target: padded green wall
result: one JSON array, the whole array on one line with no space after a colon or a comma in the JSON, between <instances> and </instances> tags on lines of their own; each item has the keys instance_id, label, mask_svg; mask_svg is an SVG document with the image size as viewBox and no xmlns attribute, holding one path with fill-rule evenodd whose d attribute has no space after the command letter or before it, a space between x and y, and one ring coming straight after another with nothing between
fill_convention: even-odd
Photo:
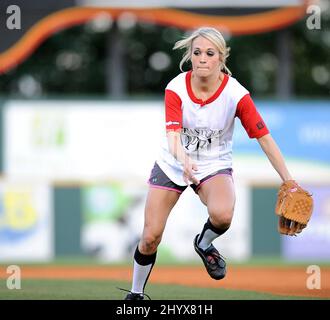
<instances>
[{"instance_id":1,"label":"padded green wall","mask_svg":"<svg viewBox=\"0 0 330 320\"><path fill-rule=\"evenodd\" d=\"M81 202L81 192L80 187L54 187L54 204L55 234L55 257L67 255L73 256L82 254L81 245L81 227L82 223Z\"/></svg>"},{"instance_id":2,"label":"padded green wall","mask_svg":"<svg viewBox=\"0 0 330 320\"><path fill-rule=\"evenodd\" d=\"M281 247L280 236L277 230L278 219L274 212L277 194L277 189L273 188L259 187L258 188L254 187L252 190L252 212L253 230L252 234L253 244L253 255L281 255Z\"/></svg>"}]
</instances>

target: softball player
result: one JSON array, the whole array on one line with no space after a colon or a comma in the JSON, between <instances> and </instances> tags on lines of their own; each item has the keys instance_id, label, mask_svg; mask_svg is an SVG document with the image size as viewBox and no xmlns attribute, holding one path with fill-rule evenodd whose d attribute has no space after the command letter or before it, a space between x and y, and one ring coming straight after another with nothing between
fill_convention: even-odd
<instances>
[{"instance_id":1,"label":"softball player","mask_svg":"<svg viewBox=\"0 0 330 320\"><path fill-rule=\"evenodd\" d=\"M287 169L280 151L269 133L266 125L257 110L247 90L233 77L226 65L226 59L229 55L229 50L221 33L214 28L200 28L184 39L175 44L174 49L184 49L185 53L180 64L181 71L184 63L190 61L192 65L192 70L180 74L170 81L165 90L166 133L159 157L152 170L149 180L149 189L145 209L145 217L143 233L134 255L134 265L132 287L125 300L144 300L144 289L156 259L157 248L161 240L168 216L184 190L190 185L207 208L209 217L199 234L194 239L193 244L197 253L201 258L209 275L216 280L224 278L226 273L226 262L211 243L229 229L233 216L235 201L235 195L232 174L232 142L235 117L238 117L250 138L256 138L277 172L284 181L292 178Z\"/></svg>"}]
</instances>

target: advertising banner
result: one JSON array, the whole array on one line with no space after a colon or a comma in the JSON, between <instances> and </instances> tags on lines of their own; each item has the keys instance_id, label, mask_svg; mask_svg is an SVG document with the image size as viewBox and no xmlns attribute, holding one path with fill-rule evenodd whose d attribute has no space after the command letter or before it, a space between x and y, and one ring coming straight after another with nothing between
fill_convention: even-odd
<instances>
[{"instance_id":1,"label":"advertising banner","mask_svg":"<svg viewBox=\"0 0 330 320\"><path fill-rule=\"evenodd\" d=\"M118 179L139 179L145 181L158 154L160 144L165 133L163 102L87 102L62 102L60 107L56 101L21 102L13 101L6 104L5 113L5 173L11 177L40 178L54 180L84 180L113 178ZM287 160L294 160L302 164L307 163L329 169L330 149L330 111L325 102L304 102L299 103L257 102L258 109ZM249 138L237 119L234 137L234 161L236 155L255 155L264 157L259 144Z\"/></svg>"},{"instance_id":2,"label":"advertising banner","mask_svg":"<svg viewBox=\"0 0 330 320\"><path fill-rule=\"evenodd\" d=\"M50 188L45 185L35 185L2 181L0 183L0 261L50 261L53 257L53 229L52 200Z\"/></svg>"},{"instance_id":3,"label":"advertising banner","mask_svg":"<svg viewBox=\"0 0 330 320\"><path fill-rule=\"evenodd\" d=\"M298 160L314 162L330 166L329 162L330 156L330 116L329 101L312 101L286 102L256 101L256 105L272 135L280 147L282 153L287 157ZM262 154L262 151L257 143L253 143L248 139L246 139L246 133L238 119L235 128L234 153L239 153Z\"/></svg>"},{"instance_id":4,"label":"advertising banner","mask_svg":"<svg viewBox=\"0 0 330 320\"><path fill-rule=\"evenodd\" d=\"M144 210L148 188L139 186L129 187L119 183L88 186L83 189L83 206L82 247L85 252L103 261L112 262L130 259L140 238L143 228ZM193 239L201 230L207 219L207 209L189 187L184 193L170 214L162 240L158 250L158 259L169 262L195 261L199 259L193 247ZM250 218L250 211L245 209L249 207L249 193L247 187L239 184L237 188L238 199L235 214L230 231L214 242L224 256L237 260L243 260L249 257L251 253L251 230L249 222Z\"/></svg>"},{"instance_id":5,"label":"advertising banner","mask_svg":"<svg viewBox=\"0 0 330 320\"><path fill-rule=\"evenodd\" d=\"M282 255L288 260L308 260L313 259L314 261L323 260L330 260L330 185L327 186L306 186L309 191L313 194L314 202L314 211L307 228L303 230L303 232L296 237L282 237Z\"/></svg>"},{"instance_id":6,"label":"advertising banner","mask_svg":"<svg viewBox=\"0 0 330 320\"><path fill-rule=\"evenodd\" d=\"M217 28L229 35L251 34L268 32L288 26L303 18L307 15L306 6L309 0L254 0L246 1L242 0L234 1L225 0L221 1L215 0L204 1L200 0L146 0L142 1L128 0L121 1L117 0L37 0L31 1L17 0L13 3L9 0L1 0L0 5L0 31L1 35L0 50L0 74L6 72L15 67L33 53L36 48L41 45L44 40L61 30L86 23L96 24L105 22L110 30L113 21L127 21L154 24L165 26L171 26L186 30L191 30L204 25Z\"/></svg>"},{"instance_id":7,"label":"advertising banner","mask_svg":"<svg viewBox=\"0 0 330 320\"><path fill-rule=\"evenodd\" d=\"M55 181L125 179L145 179L149 176L151 167L157 156L159 143L162 135L165 131L165 127L162 104L153 102L126 103L88 102L62 102L59 108L57 102L9 102L5 110L5 156L4 165L6 176L33 179L45 179Z\"/></svg>"}]
</instances>

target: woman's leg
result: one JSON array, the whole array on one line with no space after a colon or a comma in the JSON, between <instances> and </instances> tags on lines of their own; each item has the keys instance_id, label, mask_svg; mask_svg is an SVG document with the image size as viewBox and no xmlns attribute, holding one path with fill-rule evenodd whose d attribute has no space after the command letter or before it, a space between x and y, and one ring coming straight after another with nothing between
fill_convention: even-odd
<instances>
[{"instance_id":1,"label":"woman's leg","mask_svg":"<svg viewBox=\"0 0 330 320\"><path fill-rule=\"evenodd\" d=\"M132 286L131 293L143 293L146 284L156 259L157 248L161 240L163 232L164 231L167 219L170 213L180 196L180 193L173 191L151 187L150 186L146 202L144 227L141 239L136 249L134 256L134 265Z\"/></svg>"},{"instance_id":2,"label":"woman's leg","mask_svg":"<svg viewBox=\"0 0 330 320\"><path fill-rule=\"evenodd\" d=\"M212 227L217 231L222 234L229 229L233 216L234 209L235 203L235 193L232 176L228 175L218 175L205 182L200 188L198 194L202 202L207 206L209 217L209 222ZM209 246L216 237L209 242L203 242L202 245L206 250L205 246ZM200 242L204 239L200 239L199 243Z\"/></svg>"},{"instance_id":3,"label":"woman's leg","mask_svg":"<svg viewBox=\"0 0 330 320\"><path fill-rule=\"evenodd\" d=\"M235 193L232 176L228 175L218 175L203 183L199 190L198 194L202 202L207 206L209 218L205 224L202 231L195 239L195 249L201 257L210 276L216 279L221 279L225 276L226 270L225 262L219 254L217 250L213 247L212 242L213 241L229 229L233 215L235 203Z\"/></svg>"}]
</instances>

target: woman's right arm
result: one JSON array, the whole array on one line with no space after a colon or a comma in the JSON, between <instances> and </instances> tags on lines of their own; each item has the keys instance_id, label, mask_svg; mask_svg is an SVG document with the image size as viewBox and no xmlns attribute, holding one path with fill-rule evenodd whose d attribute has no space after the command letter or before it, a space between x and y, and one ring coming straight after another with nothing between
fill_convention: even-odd
<instances>
[{"instance_id":1,"label":"woman's right arm","mask_svg":"<svg viewBox=\"0 0 330 320\"><path fill-rule=\"evenodd\" d=\"M182 145L180 135L180 130L174 131L176 130L169 130L167 133L167 137L169 149L170 152L174 157L176 159L181 163L182 163L184 167L183 178L186 183L189 184L189 181L195 184L199 184L199 180L195 178L194 174L195 173L193 172L198 170L197 166L194 162L186 153Z\"/></svg>"}]
</instances>

